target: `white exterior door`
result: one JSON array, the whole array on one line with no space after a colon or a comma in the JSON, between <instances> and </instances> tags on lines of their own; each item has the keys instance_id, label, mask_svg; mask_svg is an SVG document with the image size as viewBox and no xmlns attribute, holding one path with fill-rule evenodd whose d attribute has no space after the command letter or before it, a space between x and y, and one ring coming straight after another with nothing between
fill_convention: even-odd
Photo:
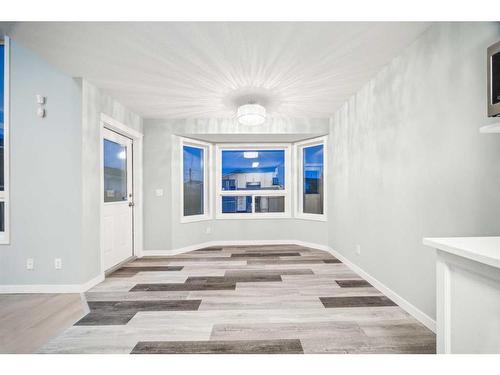
<instances>
[{"instance_id":1,"label":"white exterior door","mask_svg":"<svg viewBox=\"0 0 500 375\"><path fill-rule=\"evenodd\" d=\"M133 179L132 140L108 129L104 129L103 136L103 190L102 194L103 208L102 226L103 230L103 259L104 269L107 270L133 255Z\"/></svg>"}]
</instances>

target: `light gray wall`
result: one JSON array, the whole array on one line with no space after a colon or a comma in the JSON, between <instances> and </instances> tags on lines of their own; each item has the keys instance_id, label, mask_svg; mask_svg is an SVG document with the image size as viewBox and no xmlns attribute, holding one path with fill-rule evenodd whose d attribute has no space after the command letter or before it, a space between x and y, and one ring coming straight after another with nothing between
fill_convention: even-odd
<instances>
[{"instance_id":1,"label":"light gray wall","mask_svg":"<svg viewBox=\"0 0 500 375\"><path fill-rule=\"evenodd\" d=\"M80 264L81 234L81 213L79 204L82 190L81 183L81 89L79 82L63 74L13 40L11 46L11 97L10 150L11 162L10 185L11 245L0 245L0 284L24 284L75 283L81 278ZM47 117L42 119L36 116L35 94L47 96ZM54 271L54 261L56 257L63 258L63 270ZM34 258L35 268L31 272L25 268L27 258Z\"/></svg>"},{"instance_id":2,"label":"light gray wall","mask_svg":"<svg viewBox=\"0 0 500 375\"><path fill-rule=\"evenodd\" d=\"M333 118L331 128L329 183L329 240L332 247L427 314L435 319L435 258L433 250L422 245L422 237L498 235L500 228L500 197L497 190L500 185L500 136L479 134L478 128L490 122L486 116L486 47L500 38L500 25L496 23L455 23L434 25L354 96ZM361 244L361 256L355 253L355 244Z\"/></svg>"},{"instance_id":3,"label":"light gray wall","mask_svg":"<svg viewBox=\"0 0 500 375\"><path fill-rule=\"evenodd\" d=\"M81 202L82 216L82 260L81 267L84 273L84 282L98 275L100 271L100 240L99 236L100 230L100 203L103 195L100 189L100 150L101 146L100 131L101 112L133 129L142 132L142 118L125 107L86 80L82 80L82 164L81 168L82 178L82 198Z\"/></svg>"},{"instance_id":4,"label":"light gray wall","mask_svg":"<svg viewBox=\"0 0 500 375\"><path fill-rule=\"evenodd\" d=\"M182 202L180 192L180 155L177 134L195 138L201 134L218 134L221 139L238 134L271 134L275 135L301 134L306 138L311 135L328 133L328 119L282 121L278 120L261 127L244 128L231 121L212 119L210 120L145 120L144 127L144 250L169 250L209 241L270 240L301 240L326 245L328 241L327 223L293 219L269 220L213 220L191 223L180 223L180 209ZM164 197L156 197L154 191L159 188L164 189ZM204 233L207 227L211 227L211 234Z\"/></svg>"},{"instance_id":5,"label":"light gray wall","mask_svg":"<svg viewBox=\"0 0 500 375\"><path fill-rule=\"evenodd\" d=\"M10 125L11 143L10 155L11 163L10 193L11 245L0 245L0 284L82 284L100 273L99 227L100 223L99 208L101 196L100 188L99 131L101 111L135 130L142 131L142 119L85 80L68 77L13 40L11 44L11 121ZM35 94L47 96L47 117L43 119L36 116ZM35 268L31 271L26 270L26 258L34 258ZM54 258L61 258L63 263L62 270L54 270Z\"/></svg>"}]
</instances>

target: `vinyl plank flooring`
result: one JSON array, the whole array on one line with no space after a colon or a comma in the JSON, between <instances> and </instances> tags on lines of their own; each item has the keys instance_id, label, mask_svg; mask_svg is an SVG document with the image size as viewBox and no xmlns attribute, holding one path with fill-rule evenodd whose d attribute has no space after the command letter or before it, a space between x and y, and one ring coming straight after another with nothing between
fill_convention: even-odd
<instances>
[{"instance_id":1,"label":"vinyl plank flooring","mask_svg":"<svg viewBox=\"0 0 500 375\"><path fill-rule=\"evenodd\" d=\"M131 261L85 294L90 312L69 328L47 342L37 351L46 353L290 353L435 353L435 335L331 254L323 251L294 245L273 245L269 246L216 246L173 256L145 257ZM11 316L9 308L0 304L0 323L4 323L2 311Z\"/></svg>"},{"instance_id":2,"label":"vinyl plank flooring","mask_svg":"<svg viewBox=\"0 0 500 375\"><path fill-rule=\"evenodd\" d=\"M301 345L300 340L295 339L293 340L261 340L217 341L189 341L167 342L139 342L132 351L132 354L302 354L303 350Z\"/></svg>"}]
</instances>

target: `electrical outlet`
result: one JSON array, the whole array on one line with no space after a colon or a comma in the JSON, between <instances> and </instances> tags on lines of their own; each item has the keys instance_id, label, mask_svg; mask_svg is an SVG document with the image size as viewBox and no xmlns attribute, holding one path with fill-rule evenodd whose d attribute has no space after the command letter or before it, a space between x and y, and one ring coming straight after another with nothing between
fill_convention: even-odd
<instances>
[{"instance_id":1,"label":"electrical outlet","mask_svg":"<svg viewBox=\"0 0 500 375\"><path fill-rule=\"evenodd\" d=\"M208 234L210 234L212 232L212 228L209 226L208 225L205 229L205 233Z\"/></svg>"},{"instance_id":2,"label":"electrical outlet","mask_svg":"<svg viewBox=\"0 0 500 375\"><path fill-rule=\"evenodd\" d=\"M54 261L54 265L55 269L62 269L62 259L60 258L55 258Z\"/></svg>"},{"instance_id":3,"label":"electrical outlet","mask_svg":"<svg viewBox=\"0 0 500 375\"><path fill-rule=\"evenodd\" d=\"M155 193L157 197L162 197L164 194L164 190L162 189L157 189L156 188Z\"/></svg>"},{"instance_id":4,"label":"electrical outlet","mask_svg":"<svg viewBox=\"0 0 500 375\"><path fill-rule=\"evenodd\" d=\"M32 258L28 258L26 261L26 269L29 270L33 270L34 268L34 259Z\"/></svg>"},{"instance_id":5,"label":"electrical outlet","mask_svg":"<svg viewBox=\"0 0 500 375\"><path fill-rule=\"evenodd\" d=\"M356 253L357 255L361 255L361 245L357 244L359 245L356 245Z\"/></svg>"}]
</instances>

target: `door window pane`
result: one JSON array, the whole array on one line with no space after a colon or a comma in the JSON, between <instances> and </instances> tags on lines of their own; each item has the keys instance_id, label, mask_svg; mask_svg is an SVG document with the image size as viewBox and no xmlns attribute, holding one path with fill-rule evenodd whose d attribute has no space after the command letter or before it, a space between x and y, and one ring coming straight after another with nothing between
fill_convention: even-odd
<instances>
[{"instance_id":1,"label":"door window pane","mask_svg":"<svg viewBox=\"0 0 500 375\"><path fill-rule=\"evenodd\" d=\"M269 213L276 212L281 213L285 212L284 201L285 203L285 196L255 196L255 212L260 213Z\"/></svg>"},{"instance_id":2,"label":"door window pane","mask_svg":"<svg viewBox=\"0 0 500 375\"><path fill-rule=\"evenodd\" d=\"M311 214L323 214L323 188L324 184L323 177L323 145L316 145L318 146L304 147L303 150L303 212Z\"/></svg>"},{"instance_id":3,"label":"door window pane","mask_svg":"<svg viewBox=\"0 0 500 375\"><path fill-rule=\"evenodd\" d=\"M285 150L224 150L222 153L222 190L283 190L285 187Z\"/></svg>"},{"instance_id":4,"label":"door window pane","mask_svg":"<svg viewBox=\"0 0 500 375\"><path fill-rule=\"evenodd\" d=\"M183 199L184 205L184 216L200 215L204 214L204 149L195 147L183 146L183 187L184 195Z\"/></svg>"},{"instance_id":5,"label":"door window pane","mask_svg":"<svg viewBox=\"0 0 500 375\"><path fill-rule=\"evenodd\" d=\"M104 139L104 202L108 202L127 201L127 147L106 139Z\"/></svg>"},{"instance_id":6,"label":"door window pane","mask_svg":"<svg viewBox=\"0 0 500 375\"><path fill-rule=\"evenodd\" d=\"M252 196L222 196L222 213L252 213Z\"/></svg>"}]
</instances>

